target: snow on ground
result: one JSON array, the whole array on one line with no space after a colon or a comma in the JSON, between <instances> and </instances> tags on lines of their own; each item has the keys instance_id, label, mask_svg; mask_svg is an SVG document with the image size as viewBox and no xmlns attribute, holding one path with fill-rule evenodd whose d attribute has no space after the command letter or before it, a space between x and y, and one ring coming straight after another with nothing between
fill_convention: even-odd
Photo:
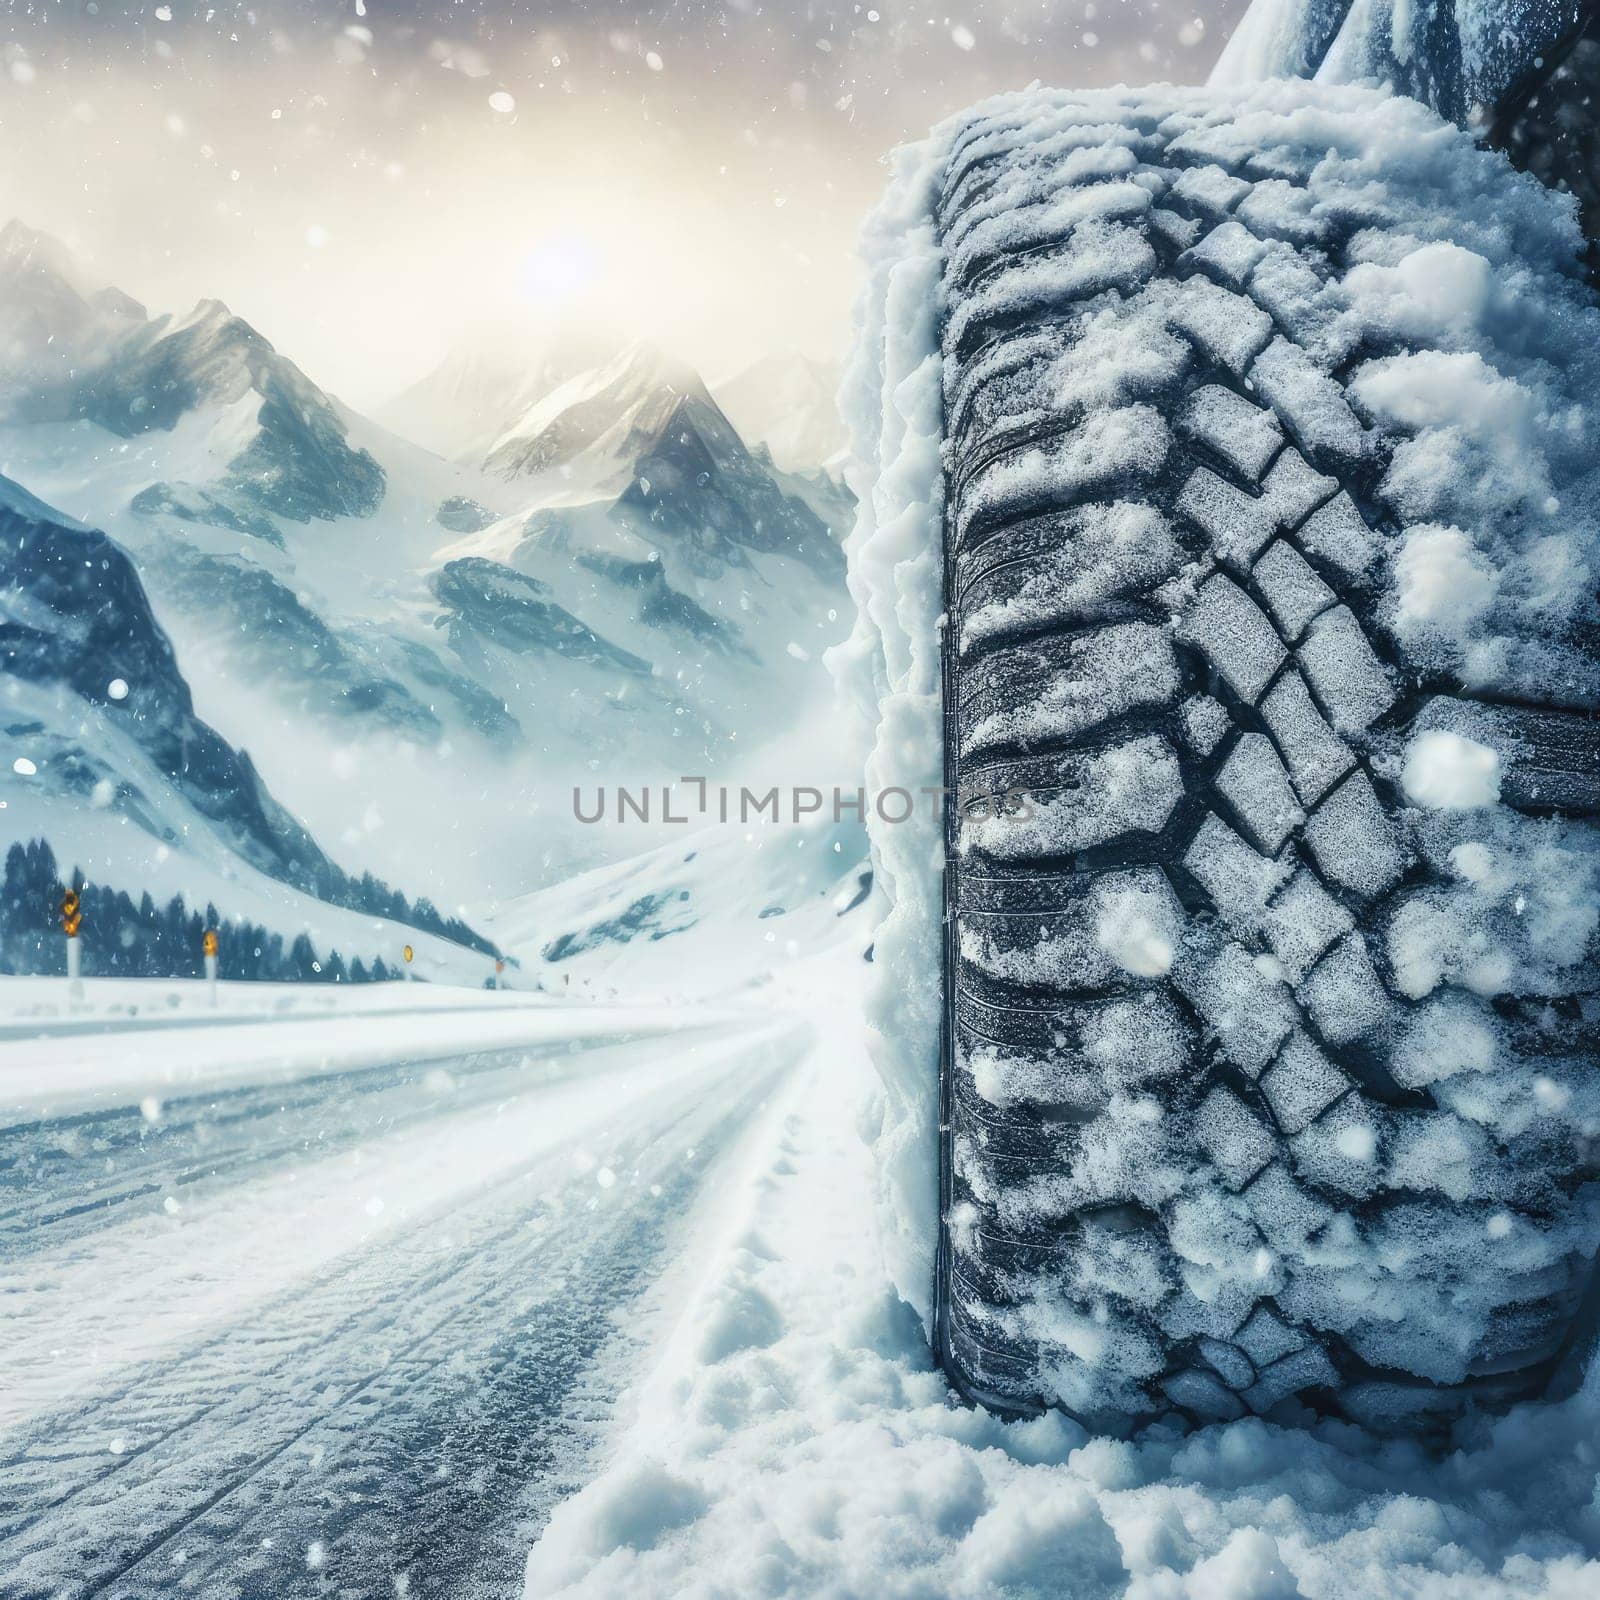
<instances>
[{"instance_id":1,"label":"snow on ground","mask_svg":"<svg viewBox=\"0 0 1600 1600\"><path fill-rule=\"evenodd\" d=\"M693 1257L698 1274L646 1380L623 1399L627 1421L608 1468L555 1511L527 1563L526 1597L933 1597L1126 1595L1136 1600L1330 1600L1360 1597L1467 1600L1539 1595L1574 1600L1600 1589L1600 1368L1571 1399L1472 1424L1455 1452L1441 1460L1334 1423L1298 1430L1249 1419L1189 1434L1158 1428L1132 1442L1093 1437L1058 1413L1010 1425L956 1403L933 1365L916 1316L890 1285L873 1200L876 1182L866 1142L882 1106L860 1026L866 967L843 947L774 978L770 1002L813 1018L817 1047L772 1110L774 1138L718 1196L716 1234Z\"/></svg>"},{"instance_id":2,"label":"snow on ground","mask_svg":"<svg viewBox=\"0 0 1600 1600\"><path fill-rule=\"evenodd\" d=\"M812 942L774 962L753 913L770 887L762 873L712 870L738 857L733 838L698 842L722 907L676 937L596 947L607 987L659 989L670 962L714 990L719 951L728 988L717 1004L589 1004L421 985L340 992L273 986L225 994L213 1029L193 985L106 984L89 1016L46 1016L48 982L11 986L12 1037L0 1042L0 1075L38 1087L106 1058L103 1109L148 1097L134 1054L156 1039L175 1062L224 1074L145 1109L153 1134L194 1115L198 1161L134 1143L89 1197L25 1228L35 1250L0 1274L7 1375L0 1441L52 1437L46 1485L61 1501L16 1548L40 1575L83 1558L152 1582L184 1571L186 1592L299 1594L324 1575L361 1594L444 1559L441 1522L397 1565L390 1531L432 1496L430 1458L406 1466L458 1363L519 1346L506 1329L537 1326L541 1369L566 1360L578 1299L635 1341L625 1361L573 1356L615 1414L553 1481L534 1450L525 1514L526 1594L654 1597L1128 1595L1140 1600L1579 1597L1600 1583L1600 1374L1567 1401L1472 1425L1445 1461L1332 1424L1298 1430L1250 1420L1189 1434L1157 1429L1132 1442L1093 1438L1059 1415L1008 1425L956 1403L933 1365L916 1315L893 1288L871 1143L888 1103L866 1050L872 900L841 916L805 874ZM561 1429L571 1399L482 1387L474 1415L504 1450ZM608 1215L625 1200L645 1228L625 1281L652 1285L618 1300L593 1255ZM434 1278L471 1269L447 1303L464 1308L426 1360L388 1361L416 1301L422 1329L446 1307ZM34 1118L46 1145L81 1165L70 1128L35 1105L0 1121ZM620 869L568 898L598 911L632 891ZM273 1045L301 1093L266 1087L247 1063ZM736 1131L703 1166L699 1122L727 1111ZM490 1467L478 1432L458 1461L462 1485ZM632 882L663 886L677 848L635 868ZM504 1221L560 1195L559 1224ZM310 1374L298 1387L265 1360L280 1347ZM529 1314L505 1282L557 1308ZM309 1576L302 1553L315 1542L327 1564ZM212 1107L249 1110L240 1133ZM337 1318L379 1306L347 1334ZM375 1084L371 1061L403 1064ZM80 1031L122 1020L127 1034Z\"/></svg>"}]
</instances>

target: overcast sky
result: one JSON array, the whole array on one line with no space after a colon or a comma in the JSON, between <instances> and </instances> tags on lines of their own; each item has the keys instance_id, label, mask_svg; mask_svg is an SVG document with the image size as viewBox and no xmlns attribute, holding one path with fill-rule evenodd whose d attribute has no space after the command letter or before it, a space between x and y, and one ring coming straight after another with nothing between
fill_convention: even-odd
<instances>
[{"instance_id":1,"label":"overcast sky","mask_svg":"<svg viewBox=\"0 0 1600 1600\"><path fill-rule=\"evenodd\" d=\"M67 239L96 271L159 310L184 310L203 295L223 298L325 385L360 407L376 405L473 331L509 323L534 331L588 324L654 336L713 377L759 354L790 347L830 357L847 341L855 227L883 182L883 153L975 98L1037 79L1060 85L1203 79L1245 0L987 0L950 9L900 0L638 4L422 0L258 0L251 6L178 0L2 0L5 71L0 76L0 218L14 215Z\"/></svg>"}]
</instances>

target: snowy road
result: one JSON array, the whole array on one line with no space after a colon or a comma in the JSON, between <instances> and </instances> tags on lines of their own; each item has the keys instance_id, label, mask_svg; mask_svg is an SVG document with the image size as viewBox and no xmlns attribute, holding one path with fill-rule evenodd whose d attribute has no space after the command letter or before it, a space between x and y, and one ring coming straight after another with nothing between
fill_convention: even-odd
<instances>
[{"instance_id":1,"label":"snowy road","mask_svg":"<svg viewBox=\"0 0 1600 1600\"><path fill-rule=\"evenodd\" d=\"M526 1552L553 1503L592 1473L598 1443L649 1335L662 1275L683 1252L711 1178L754 1134L763 1108L808 1047L808 1029L789 1018L736 1021L714 1014L605 1031L581 1022L572 1041L487 1050L414 1064L386 1062L87 1110L18 1117L0 1131L0 1587L5 1596L516 1594Z\"/></svg>"}]
</instances>

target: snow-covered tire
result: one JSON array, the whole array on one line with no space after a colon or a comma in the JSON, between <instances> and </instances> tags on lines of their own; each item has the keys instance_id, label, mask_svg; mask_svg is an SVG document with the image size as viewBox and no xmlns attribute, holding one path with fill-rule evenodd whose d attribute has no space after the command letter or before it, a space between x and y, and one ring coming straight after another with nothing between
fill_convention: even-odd
<instances>
[{"instance_id":1,"label":"snow-covered tire","mask_svg":"<svg viewBox=\"0 0 1600 1600\"><path fill-rule=\"evenodd\" d=\"M1600 1197L1600 980L1593 969L1600 764L1593 557L1600 320L1582 280L1572 217L1531 181L1411 103L1282 84L1233 105L1213 92L1110 92L998 101L953 136L936 223L943 250L947 858L940 1256L935 1314L940 1361L964 1393L1001 1410L1057 1405L1099 1427L1310 1410L1408 1431L1546 1390L1585 1333Z\"/></svg>"}]
</instances>

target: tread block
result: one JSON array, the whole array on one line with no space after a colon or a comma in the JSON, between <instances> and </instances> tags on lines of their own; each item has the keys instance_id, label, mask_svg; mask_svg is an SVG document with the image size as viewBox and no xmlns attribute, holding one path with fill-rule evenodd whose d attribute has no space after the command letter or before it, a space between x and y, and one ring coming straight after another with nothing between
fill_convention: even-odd
<instances>
[{"instance_id":1,"label":"tread block","mask_svg":"<svg viewBox=\"0 0 1600 1600\"><path fill-rule=\"evenodd\" d=\"M1311 816L1304 830L1304 838L1324 877L1367 900L1385 892L1401 877L1406 861L1392 822L1381 805L1366 774L1358 769L1329 796Z\"/></svg>"},{"instance_id":2,"label":"tread block","mask_svg":"<svg viewBox=\"0 0 1600 1600\"><path fill-rule=\"evenodd\" d=\"M1377 1030L1389 1020L1392 1009L1391 998L1377 975L1360 935L1351 931L1320 960L1297 989L1297 997L1310 1014L1322 1038L1334 1045L1344 1044Z\"/></svg>"},{"instance_id":3,"label":"tread block","mask_svg":"<svg viewBox=\"0 0 1600 1600\"><path fill-rule=\"evenodd\" d=\"M1265 735L1251 732L1240 737L1217 776L1215 785L1245 826L1255 845L1267 854L1274 856L1292 832L1305 820L1288 775L1271 742Z\"/></svg>"},{"instance_id":4,"label":"tread block","mask_svg":"<svg viewBox=\"0 0 1600 1600\"><path fill-rule=\"evenodd\" d=\"M1380 1154L1381 1130L1374 1110L1358 1093L1345 1096L1291 1141L1295 1169L1301 1177L1326 1189L1363 1199L1372 1193L1385 1176Z\"/></svg>"},{"instance_id":5,"label":"tread block","mask_svg":"<svg viewBox=\"0 0 1600 1600\"><path fill-rule=\"evenodd\" d=\"M948 280L972 285L1000 263L1013 261L1031 250L1053 250L1085 233L1086 264L1092 265L1095 230L1113 227L1136 233L1125 224L1138 222L1149 210L1152 198L1147 188L1124 179L1081 185L1068 185L1059 192L995 208L975 207L970 220L954 218L946 233Z\"/></svg>"},{"instance_id":6,"label":"tread block","mask_svg":"<svg viewBox=\"0 0 1600 1600\"><path fill-rule=\"evenodd\" d=\"M1255 564L1252 575L1267 603L1267 607L1283 636L1291 643L1297 642L1314 617L1336 604L1337 597L1291 544L1283 539L1272 543Z\"/></svg>"},{"instance_id":7,"label":"tread block","mask_svg":"<svg viewBox=\"0 0 1600 1600\"><path fill-rule=\"evenodd\" d=\"M1307 1341L1303 1335L1283 1321L1267 1306L1260 1304L1233 1338L1258 1370L1264 1369L1285 1356L1303 1348Z\"/></svg>"},{"instance_id":8,"label":"tread block","mask_svg":"<svg viewBox=\"0 0 1600 1600\"><path fill-rule=\"evenodd\" d=\"M1259 1415L1290 1396L1309 1388L1335 1386L1338 1381L1338 1374L1327 1354L1318 1345L1306 1345L1266 1369L1252 1386L1245 1390L1242 1397L1252 1410Z\"/></svg>"},{"instance_id":9,"label":"tread block","mask_svg":"<svg viewBox=\"0 0 1600 1600\"><path fill-rule=\"evenodd\" d=\"M1317 508L1338 492L1338 480L1318 472L1308 464L1298 450L1291 445L1283 450L1274 462L1263 483L1263 494L1272 499L1281 528L1293 531Z\"/></svg>"},{"instance_id":10,"label":"tread block","mask_svg":"<svg viewBox=\"0 0 1600 1600\"><path fill-rule=\"evenodd\" d=\"M1275 523L1269 503L1234 486L1203 466L1191 473L1176 501L1176 511L1204 533L1219 558L1239 571L1246 571L1264 545L1274 536Z\"/></svg>"},{"instance_id":11,"label":"tread block","mask_svg":"<svg viewBox=\"0 0 1600 1600\"><path fill-rule=\"evenodd\" d=\"M1366 572L1382 548L1381 540L1368 526L1348 493L1342 491L1311 516L1298 530L1299 541L1305 550L1349 578L1356 579Z\"/></svg>"},{"instance_id":12,"label":"tread block","mask_svg":"<svg viewBox=\"0 0 1600 1600\"><path fill-rule=\"evenodd\" d=\"M1326 282L1296 249L1281 247L1269 251L1258 264L1250 280L1249 293L1297 343L1319 350L1334 342L1329 338L1342 304L1330 294Z\"/></svg>"},{"instance_id":13,"label":"tread block","mask_svg":"<svg viewBox=\"0 0 1600 1600\"><path fill-rule=\"evenodd\" d=\"M1265 252L1264 244L1239 222L1229 219L1214 228L1197 244L1179 258L1178 269L1198 269L1208 273L1235 291L1242 290L1255 266Z\"/></svg>"},{"instance_id":14,"label":"tread block","mask_svg":"<svg viewBox=\"0 0 1600 1600\"><path fill-rule=\"evenodd\" d=\"M1164 736L1149 733L1085 756L1060 758L1053 780L1031 785L1028 804L976 804L964 809L958 827L959 851L979 850L997 861L1016 861L1068 855L1135 832L1160 833L1185 793L1179 761Z\"/></svg>"},{"instance_id":15,"label":"tread block","mask_svg":"<svg viewBox=\"0 0 1600 1600\"><path fill-rule=\"evenodd\" d=\"M1219 385L1206 385L1192 392L1178 412L1178 430L1206 447L1248 480L1257 484L1284 441L1282 429L1272 412Z\"/></svg>"},{"instance_id":16,"label":"tread block","mask_svg":"<svg viewBox=\"0 0 1600 1600\"><path fill-rule=\"evenodd\" d=\"M1093 412L1079 426L1061 437L1024 444L981 464L962 485L957 500L957 537L964 545L978 525L1070 508L1090 493L1126 482L1147 482L1156 477L1166 462L1171 441L1166 421L1150 405L1136 404Z\"/></svg>"},{"instance_id":17,"label":"tread block","mask_svg":"<svg viewBox=\"0 0 1600 1600\"><path fill-rule=\"evenodd\" d=\"M974 986L981 995L984 980L1004 991L1017 988L1039 991L1050 998L1134 988L1164 974L1186 916L1160 873L1137 870L1105 875L1086 886L1081 873L1065 880L1071 892L1053 907L963 916L957 945L964 978L969 972L981 981ZM1102 938L1109 928L1116 937Z\"/></svg>"},{"instance_id":18,"label":"tread block","mask_svg":"<svg viewBox=\"0 0 1600 1600\"><path fill-rule=\"evenodd\" d=\"M1297 651L1297 658L1335 730L1346 735L1363 732L1395 702L1396 691L1350 607L1341 605L1315 619Z\"/></svg>"},{"instance_id":19,"label":"tread block","mask_svg":"<svg viewBox=\"0 0 1600 1600\"><path fill-rule=\"evenodd\" d=\"M1275 956L1283 966L1288 981L1297 985L1325 952L1354 926L1350 915L1327 891L1313 873L1302 867L1263 919L1263 926Z\"/></svg>"},{"instance_id":20,"label":"tread block","mask_svg":"<svg viewBox=\"0 0 1600 1600\"><path fill-rule=\"evenodd\" d=\"M1285 987L1264 974L1254 958L1240 945L1230 942L1223 950L1194 969L1177 973L1179 987L1214 1031L1224 1055L1252 1079L1260 1075L1297 1022L1296 1013Z\"/></svg>"},{"instance_id":21,"label":"tread block","mask_svg":"<svg viewBox=\"0 0 1600 1600\"><path fill-rule=\"evenodd\" d=\"M1235 1394L1226 1387L1215 1373L1196 1368L1189 1368L1159 1379L1159 1386L1172 1402L1181 1409L1211 1421L1226 1422L1238 1420L1247 1414L1245 1406Z\"/></svg>"},{"instance_id":22,"label":"tread block","mask_svg":"<svg viewBox=\"0 0 1600 1600\"><path fill-rule=\"evenodd\" d=\"M1245 372L1272 336L1272 319L1246 297L1218 285L1206 277L1196 275L1179 284L1169 319L1172 325L1188 335L1206 355L1239 377Z\"/></svg>"},{"instance_id":23,"label":"tread block","mask_svg":"<svg viewBox=\"0 0 1600 1600\"><path fill-rule=\"evenodd\" d=\"M1255 1370L1247 1355L1235 1344L1203 1335L1197 1343L1202 1356L1217 1372L1231 1389L1237 1390L1245 1388L1254 1380Z\"/></svg>"},{"instance_id":24,"label":"tread block","mask_svg":"<svg viewBox=\"0 0 1600 1600\"><path fill-rule=\"evenodd\" d=\"M1340 462L1357 462L1366 454L1365 433L1340 384L1320 368L1301 349L1279 335L1257 357L1250 370L1251 379L1287 422L1303 445L1314 452Z\"/></svg>"},{"instance_id":25,"label":"tread block","mask_svg":"<svg viewBox=\"0 0 1600 1600\"><path fill-rule=\"evenodd\" d=\"M1012 326L1022 317L1054 315L1112 290L1129 295L1153 278L1158 266L1156 255L1141 230L1115 224L1085 224L1074 232L1067 245L985 263L979 274L979 284L944 325L943 348L952 361L963 360L983 346L992 330Z\"/></svg>"},{"instance_id":26,"label":"tread block","mask_svg":"<svg viewBox=\"0 0 1600 1600\"><path fill-rule=\"evenodd\" d=\"M1003 744L1033 749L1046 742L1074 737L1129 710L1170 705L1179 690L1180 678L1169 634L1151 624L1131 623L1103 627L1088 635L1056 637L996 650L963 676L957 724L961 753L965 756Z\"/></svg>"},{"instance_id":27,"label":"tread block","mask_svg":"<svg viewBox=\"0 0 1600 1600\"><path fill-rule=\"evenodd\" d=\"M958 559L959 646L963 652L985 642L1054 623L1072 623L1117 613L1117 602L1159 586L1181 570L1186 558L1163 515L1151 506L1122 502L1112 505L1093 505L1013 525ZM964 582L963 564L977 575Z\"/></svg>"},{"instance_id":28,"label":"tread block","mask_svg":"<svg viewBox=\"0 0 1600 1600\"><path fill-rule=\"evenodd\" d=\"M1269 902L1289 878L1293 868L1289 860L1273 860L1254 849L1218 816L1209 812L1184 856L1184 866L1201 885L1230 927L1245 935L1256 933L1266 913Z\"/></svg>"},{"instance_id":29,"label":"tread block","mask_svg":"<svg viewBox=\"0 0 1600 1600\"><path fill-rule=\"evenodd\" d=\"M1282 1162L1273 1162L1244 1192L1246 1204L1257 1227L1273 1250L1295 1256L1304 1256L1310 1237L1328 1225L1335 1215L1331 1208L1296 1182Z\"/></svg>"},{"instance_id":30,"label":"tread block","mask_svg":"<svg viewBox=\"0 0 1600 1600\"><path fill-rule=\"evenodd\" d=\"M963 1051L974 1052L1001 1045L1007 1052L1043 1054L1050 1064L1065 1057L1073 1073L1091 1074L1098 1087L1138 1085L1172 1077L1186 1068L1194 1033L1170 997L1149 991L1112 1000L1053 1006L995 1006L967 992L956 995L957 1040ZM1040 1070L1055 1073L1053 1063Z\"/></svg>"},{"instance_id":31,"label":"tread block","mask_svg":"<svg viewBox=\"0 0 1600 1600\"><path fill-rule=\"evenodd\" d=\"M1306 188L1279 178L1269 178L1253 185L1235 209L1234 215L1259 238L1275 238L1300 246L1323 243L1329 236L1330 229L1325 219L1316 213L1314 196Z\"/></svg>"},{"instance_id":32,"label":"tread block","mask_svg":"<svg viewBox=\"0 0 1600 1600\"><path fill-rule=\"evenodd\" d=\"M1195 754L1202 757L1209 755L1233 725L1231 717L1221 703L1208 695L1196 695L1185 701L1179 711L1180 730L1186 746Z\"/></svg>"},{"instance_id":33,"label":"tread block","mask_svg":"<svg viewBox=\"0 0 1600 1600\"><path fill-rule=\"evenodd\" d=\"M1328 725L1316 707L1299 673L1293 670L1283 673L1261 703L1262 714L1285 762L1302 804L1313 807L1354 764L1354 756Z\"/></svg>"},{"instance_id":34,"label":"tread block","mask_svg":"<svg viewBox=\"0 0 1600 1600\"><path fill-rule=\"evenodd\" d=\"M1277 1141L1272 1130L1230 1090L1220 1087L1212 1089L1198 1108L1194 1120L1194 1134L1199 1147L1222 1176L1228 1188L1238 1191L1273 1159L1277 1151Z\"/></svg>"},{"instance_id":35,"label":"tread block","mask_svg":"<svg viewBox=\"0 0 1600 1600\"><path fill-rule=\"evenodd\" d=\"M1253 705L1286 658L1287 651L1265 614L1234 581L1219 573L1203 583L1177 628L1178 635L1196 645L1240 698Z\"/></svg>"},{"instance_id":36,"label":"tread block","mask_svg":"<svg viewBox=\"0 0 1600 1600\"><path fill-rule=\"evenodd\" d=\"M1170 189L1169 196L1171 200L1184 203L1214 223L1220 222L1252 188L1250 183L1229 173L1215 163L1184 169Z\"/></svg>"},{"instance_id":37,"label":"tread block","mask_svg":"<svg viewBox=\"0 0 1600 1600\"><path fill-rule=\"evenodd\" d=\"M1297 1031L1287 1041L1278 1058L1260 1080L1260 1087L1281 1129L1290 1136L1299 1133L1352 1087L1351 1082L1304 1033Z\"/></svg>"},{"instance_id":38,"label":"tread block","mask_svg":"<svg viewBox=\"0 0 1600 1600\"><path fill-rule=\"evenodd\" d=\"M1201 234L1204 224L1197 219L1183 216L1165 207L1152 208L1149 217L1150 227L1176 252L1185 251L1193 245Z\"/></svg>"}]
</instances>

